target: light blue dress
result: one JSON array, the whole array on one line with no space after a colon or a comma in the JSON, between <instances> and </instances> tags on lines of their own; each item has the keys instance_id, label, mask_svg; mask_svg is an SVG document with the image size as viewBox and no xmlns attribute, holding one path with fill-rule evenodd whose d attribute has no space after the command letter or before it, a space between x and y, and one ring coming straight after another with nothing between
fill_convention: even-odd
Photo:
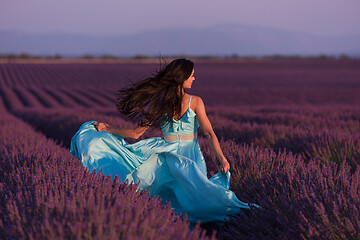
<instances>
[{"instance_id":1,"label":"light blue dress","mask_svg":"<svg viewBox=\"0 0 360 240\"><path fill-rule=\"evenodd\" d=\"M114 176L118 175L121 181L129 180L139 184L140 190L149 189L151 194L160 196L163 202L170 202L177 215L187 213L188 219L192 222L207 222L228 219L228 215L238 214L243 209L250 209L249 204L239 201L234 192L229 190L230 172L225 175L220 172L208 179L205 161L197 139L166 142L163 137L153 137L130 144L125 141L123 137L106 132L98 132L92 124L96 121L90 121L83 124L71 140L70 153L80 160L83 165L91 170L103 170L102 174ZM190 107L191 95L188 109L181 119L173 121L161 127L164 135L186 135L196 133L199 126L196 115Z\"/></svg>"}]
</instances>

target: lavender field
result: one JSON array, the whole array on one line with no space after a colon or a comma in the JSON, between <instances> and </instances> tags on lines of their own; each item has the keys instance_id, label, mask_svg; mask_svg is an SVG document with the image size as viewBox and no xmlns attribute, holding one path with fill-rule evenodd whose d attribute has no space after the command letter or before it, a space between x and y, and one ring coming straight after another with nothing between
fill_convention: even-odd
<instances>
[{"instance_id":1,"label":"lavender field","mask_svg":"<svg viewBox=\"0 0 360 240\"><path fill-rule=\"evenodd\" d=\"M231 188L240 200L259 204L263 209L243 212L221 225L211 224L197 225L191 232L187 222L175 215L169 205L161 205L158 198L149 196L147 192L137 193L136 187L87 170L69 152L70 139L83 122L91 120L102 121L121 127L135 126L125 120L115 111L115 91L130 83L155 72L159 65L155 63L41 63L0 63L0 192L0 239L244 239L360 239L360 115L360 60L346 59L255 59L250 60L195 60L195 81L189 93L201 96L205 103L210 120L219 139L224 153L231 165ZM219 171L215 158L207 141L200 133L199 141L207 163L209 177ZM142 138L161 135L161 131L147 131Z\"/></svg>"}]
</instances>

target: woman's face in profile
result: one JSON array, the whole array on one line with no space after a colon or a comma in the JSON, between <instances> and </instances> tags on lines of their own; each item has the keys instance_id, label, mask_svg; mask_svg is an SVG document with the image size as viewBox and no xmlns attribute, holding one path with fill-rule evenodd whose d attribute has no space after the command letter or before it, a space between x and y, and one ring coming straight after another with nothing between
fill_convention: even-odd
<instances>
[{"instance_id":1,"label":"woman's face in profile","mask_svg":"<svg viewBox=\"0 0 360 240\"><path fill-rule=\"evenodd\" d=\"M191 74L189 78L188 79L184 81L183 86L183 88L187 89L191 88L192 84L195 79L194 74L194 69L193 69Z\"/></svg>"}]
</instances>

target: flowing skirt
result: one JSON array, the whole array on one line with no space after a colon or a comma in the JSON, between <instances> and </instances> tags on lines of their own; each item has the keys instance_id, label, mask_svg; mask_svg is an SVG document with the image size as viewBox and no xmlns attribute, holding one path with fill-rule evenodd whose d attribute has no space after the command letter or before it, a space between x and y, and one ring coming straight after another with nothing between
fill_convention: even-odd
<instances>
[{"instance_id":1,"label":"flowing skirt","mask_svg":"<svg viewBox=\"0 0 360 240\"><path fill-rule=\"evenodd\" d=\"M228 215L235 215L243 209L250 209L249 204L239 201L234 192L229 190L230 172L225 175L221 171L208 180L205 162L197 139L175 142L166 142L162 137L153 137L130 144L125 141L123 137L106 132L98 132L92 124L93 120L83 124L71 140L70 153L80 160L83 165L91 170L102 171L103 174L113 176L118 175L121 181L127 180L130 182L139 183L140 190L148 189L152 195L160 196L163 202L169 202L177 214L187 214L188 219L192 222L208 222L228 219Z\"/></svg>"}]
</instances>

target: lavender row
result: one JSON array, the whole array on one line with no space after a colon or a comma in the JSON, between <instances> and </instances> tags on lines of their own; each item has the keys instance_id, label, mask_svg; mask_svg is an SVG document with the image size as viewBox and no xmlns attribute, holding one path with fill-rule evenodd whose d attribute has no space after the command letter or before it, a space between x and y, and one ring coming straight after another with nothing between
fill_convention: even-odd
<instances>
[{"instance_id":1,"label":"lavender row","mask_svg":"<svg viewBox=\"0 0 360 240\"><path fill-rule=\"evenodd\" d=\"M187 223L176 216L169 205L161 205L160 200L156 198L150 198L147 192L140 193L136 191L136 185L129 185L119 182L117 176L112 182L111 177L106 177L100 173L90 172L84 168L78 160L73 158L66 149L60 147L37 132L27 124L7 114L2 114L0 118L0 160L1 164L0 177L0 193L2 197L0 201L0 239L90 239L142 239L147 238L170 239L206 239L204 232L197 226L191 233Z\"/></svg>"},{"instance_id":2,"label":"lavender row","mask_svg":"<svg viewBox=\"0 0 360 240\"><path fill-rule=\"evenodd\" d=\"M77 108L81 107L90 108L88 107L96 108L100 108L112 106L114 105L115 94L106 89L96 90L90 87L86 88L69 88L59 87L55 88L43 87L26 87L19 86L15 87L0 87L0 109L6 109L10 111L29 108L32 109L48 109Z\"/></svg>"},{"instance_id":3,"label":"lavender row","mask_svg":"<svg viewBox=\"0 0 360 240\"><path fill-rule=\"evenodd\" d=\"M80 84L86 83L108 85L111 83L116 82L119 77L123 77L125 73L122 65L114 64L0 64L0 85L12 87L13 86L61 86L74 85L74 79ZM129 68L125 66L125 70ZM142 67L137 65L137 68Z\"/></svg>"},{"instance_id":4,"label":"lavender row","mask_svg":"<svg viewBox=\"0 0 360 240\"><path fill-rule=\"evenodd\" d=\"M294 127L300 127L305 129L310 127L314 127L318 129L324 129L328 128L335 129L341 129L355 131L360 129L360 107L356 106L342 105L343 106L325 105L306 105L302 106L294 105L275 105L271 106L263 105L258 106L249 106L233 107L217 106L208 108L208 112L210 115L222 117L226 118L234 122L240 122L253 124L284 125Z\"/></svg>"},{"instance_id":5,"label":"lavender row","mask_svg":"<svg viewBox=\"0 0 360 240\"><path fill-rule=\"evenodd\" d=\"M238 143L243 143L259 145L265 147L270 147L277 152L285 149L295 154L301 155L303 159L308 160L315 158L321 162L332 161L338 163L345 161L349 163L353 172L360 162L360 109L351 107L350 108L338 109L334 107L327 109L310 107L296 108L284 107L275 109L267 108L247 110L240 108L231 110L217 107L210 110L210 119L218 136L222 137L226 140L231 139Z\"/></svg>"}]
</instances>

